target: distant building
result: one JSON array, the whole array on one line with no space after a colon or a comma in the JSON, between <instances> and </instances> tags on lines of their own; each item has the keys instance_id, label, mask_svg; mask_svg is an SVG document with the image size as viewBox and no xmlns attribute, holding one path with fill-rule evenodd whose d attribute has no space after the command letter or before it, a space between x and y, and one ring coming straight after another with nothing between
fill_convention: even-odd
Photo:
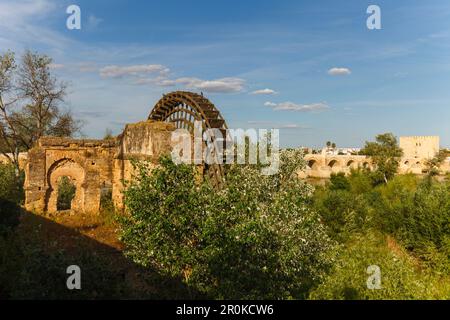
<instances>
[{"instance_id":1,"label":"distant building","mask_svg":"<svg viewBox=\"0 0 450 320\"><path fill-rule=\"evenodd\" d=\"M358 148L336 148L326 147L322 149L321 154L324 155L356 155L361 150Z\"/></svg>"},{"instance_id":2,"label":"distant building","mask_svg":"<svg viewBox=\"0 0 450 320\"><path fill-rule=\"evenodd\" d=\"M440 143L439 136L409 136L407 137L400 137L399 141L399 145L403 152L403 157L407 158L411 158L430 159L437 155L440 147Z\"/></svg>"}]
</instances>

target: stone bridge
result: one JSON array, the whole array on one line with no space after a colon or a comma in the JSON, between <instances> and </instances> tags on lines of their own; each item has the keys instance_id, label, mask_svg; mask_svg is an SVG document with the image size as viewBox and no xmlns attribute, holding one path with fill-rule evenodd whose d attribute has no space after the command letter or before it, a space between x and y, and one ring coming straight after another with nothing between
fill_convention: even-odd
<instances>
[{"instance_id":1,"label":"stone bridge","mask_svg":"<svg viewBox=\"0 0 450 320\"><path fill-rule=\"evenodd\" d=\"M307 163L306 169L299 173L299 177L329 178L332 173L337 173L342 172L346 174L350 173L352 169L365 168L372 170L376 168L369 157L358 155L334 155L312 154L306 154L305 159ZM430 158L407 157L403 157L400 161L398 174L405 174L409 173L416 174L421 174L426 173L427 167L427 162ZM441 172L450 172L450 158L448 158L441 164L440 168Z\"/></svg>"},{"instance_id":2,"label":"stone bridge","mask_svg":"<svg viewBox=\"0 0 450 320\"><path fill-rule=\"evenodd\" d=\"M350 173L351 169L362 168L366 168L372 170L373 166L371 159L365 156L351 155L333 155L311 154L306 154L305 159L307 163L306 169L300 173L300 177L328 178L333 173L343 172L347 174Z\"/></svg>"}]
</instances>

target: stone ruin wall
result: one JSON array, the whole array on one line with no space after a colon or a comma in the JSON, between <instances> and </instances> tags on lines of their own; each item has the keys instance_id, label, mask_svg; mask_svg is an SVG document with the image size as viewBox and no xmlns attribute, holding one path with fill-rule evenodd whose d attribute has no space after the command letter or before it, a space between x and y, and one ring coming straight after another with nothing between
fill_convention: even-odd
<instances>
[{"instance_id":1,"label":"stone ruin wall","mask_svg":"<svg viewBox=\"0 0 450 320\"><path fill-rule=\"evenodd\" d=\"M45 137L40 139L36 147L30 150L28 156L28 162L25 168L26 173L25 190L26 199L25 204L26 209L41 212L57 212L58 179L63 176L69 177L76 187L76 191L71 208L75 211L94 213L99 212L102 193L111 192L114 205L119 209L123 209L123 196L124 182L131 179L133 172L132 159L147 160L155 164L161 154L170 152L170 144L171 132L174 128L172 124L161 122L146 121L133 124L129 124L118 138L107 140L93 140L58 138Z\"/></svg>"},{"instance_id":2,"label":"stone ruin wall","mask_svg":"<svg viewBox=\"0 0 450 320\"><path fill-rule=\"evenodd\" d=\"M120 210L124 210L123 198L124 182L130 181L134 172L132 160L145 160L149 161L151 165L156 165L160 155L170 153L171 149L171 133L175 128L173 124L162 122L155 122L150 120L131 124L127 124L123 132L118 138L118 144L114 158L113 169L113 181L112 196L115 207Z\"/></svg>"}]
</instances>

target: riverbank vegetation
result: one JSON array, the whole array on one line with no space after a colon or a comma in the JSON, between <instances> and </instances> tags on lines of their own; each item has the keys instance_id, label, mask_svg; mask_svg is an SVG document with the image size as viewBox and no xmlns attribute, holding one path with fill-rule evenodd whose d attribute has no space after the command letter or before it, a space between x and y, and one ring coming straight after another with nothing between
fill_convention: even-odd
<instances>
[{"instance_id":1,"label":"riverbank vegetation","mask_svg":"<svg viewBox=\"0 0 450 320\"><path fill-rule=\"evenodd\" d=\"M206 181L200 181L196 167L173 164L169 158L162 158L159 167L151 169L143 162L137 163L136 177L125 192L129 214L112 220L112 207L105 204L97 220L81 222L78 216L53 218L38 217L21 209L23 198L22 183L13 166L0 165L0 298L80 298L84 299L117 298L308 299L450 299L450 177L439 182L433 174L422 177L411 175L382 175L362 169L354 170L348 175L336 174L323 186L313 186L296 178L297 170L305 166L301 153L295 150L282 152L279 174L272 176L262 176L259 166L233 166L228 170L225 188L219 191L212 189ZM71 264L81 264L86 285L81 292L70 291L65 287L66 267ZM380 288L368 288L368 279L372 276L370 266L378 266L380 273Z\"/></svg>"}]
</instances>

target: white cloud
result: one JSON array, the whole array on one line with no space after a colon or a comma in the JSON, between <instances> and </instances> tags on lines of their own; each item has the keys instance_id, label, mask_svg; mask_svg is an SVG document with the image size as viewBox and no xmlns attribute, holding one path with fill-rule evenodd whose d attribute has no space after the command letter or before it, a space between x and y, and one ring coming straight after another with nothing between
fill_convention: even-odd
<instances>
[{"instance_id":1,"label":"white cloud","mask_svg":"<svg viewBox=\"0 0 450 320\"><path fill-rule=\"evenodd\" d=\"M46 14L53 9L53 4L46 0L30 0L28 1L3 1L0 4L0 25L10 26L13 25L19 25L23 23L31 18L42 15Z\"/></svg>"},{"instance_id":2,"label":"white cloud","mask_svg":"<svg viewBox=\"0 0 450 320\"><path fill-rule=\"evenodd\" d=\"M57 7L54 2L47 0L0 0L0 35L1 47L7 46L6 48L19 52L26 48L30 48L30 44L36 44L50 47L54 51L74 42L74 41L44 26L47 20L55 11Z\"/></svg>"},{"instance_id":3,"label":"white cloud","mask_svg":"<svg viewBox=\"0 0 450 320\"><path fill-rule=\"evenodd\" d=\"M309 129L310 127L293 123L285 123L285 124L277 122L271 121L263 121L257 120L259 121L248 121L247 123L251 125L255 125L265 127L263 128L282 129Z\"/></svg>"},{"instance_id":4,"label":"white cloud","mask_svg":"<svg viewBox=\"0 0 450 320\"><path fill-rule=\"evenodd\" d=\"M119 78L130 75L135 76L146 74L156 73L161 74L167 74L169 71L169 69L162 65L156 64L150 64L148 65L142 65L122 66L118 66L114 65L103 67L105 68L100 69L100 75L105 78Z\"/></svg>"},{"instance_id":5,"label":"white cloud","mask_svg":"<svg viewBox=\"0 0 450 320\"><path fill-rule=\"evenodd\" d=\"M138 85L155 85L163 87L167 87L176 85L176 81L175 80L171 80L163 77L158 77L156 78L140 78L134 81L133 84Z\"/></svg>"},{"instance_id":6,"label":"white cloud","mask_svg":"<svg viewBox=\"0 0 450 320\"><path fill-rule=\"evenodd\" d=\"M269 95L276 94L277 92L271 89L267 88L266 89L256 90L252 92L251 93L251 94L256 95Z\"/></svg>"},{"instance_id":7,"label":"white cloud","mask_svg":"<svg viewBox=\"0 0 450 320\"><path fill-rule=\"evenodd\" d=\"M232 77L213 80L201 80L203 79L184 77L186 78L180 78L174 81L179 84L183 84L187 88L201 90L208 92L214 92L227 93L238 92L242 91L245 83L245 80L238 78L232 78Z\"/></svg>"},{"instance_id":8,"label":"white cloud","mask_svg":"<svg viewBox=\"0 0 450 320\"><path fill-rule=\"evenodd\" d=\"M273 110L280 111L294 111L301 112L316 111L328 109L329 107L328 105L324 103L302 104L298 104L290 102L276 103L271 102L267 102L263 105L273 108Z\"/></svg>"},{"instance_id":9,"label":"white cloud","mask_svg":"<svg viewBox=\"0 0 450 320\"><path fill-rule=\"evenodd\" d=\"M347 68L341 68L335 67L328 70L328 74L333 76L342 75L349 75L351 74L351 70Z\"/></svg>"}]
</instances>

